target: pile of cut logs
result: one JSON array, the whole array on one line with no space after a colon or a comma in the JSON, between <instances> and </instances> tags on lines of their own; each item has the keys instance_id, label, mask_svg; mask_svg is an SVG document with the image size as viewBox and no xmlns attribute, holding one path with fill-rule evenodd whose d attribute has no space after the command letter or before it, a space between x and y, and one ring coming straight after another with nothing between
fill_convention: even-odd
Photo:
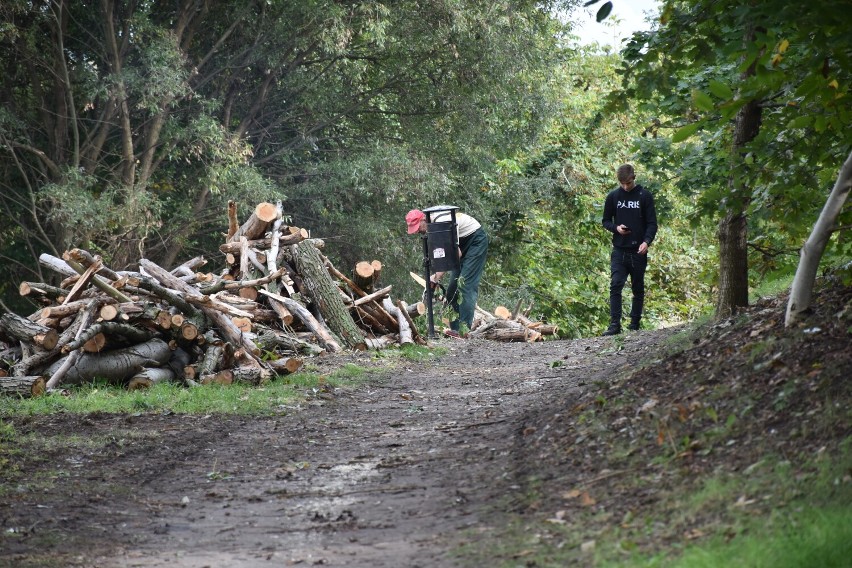
<instances>
[{"instance_id":1,"label":"pile of cut logs","mask_svg":"<svg viewBox=\"0 0 852 568\"><path fill-rule=\"evenodd\" d=\"M260 203L244 223L239 224L235 202L228 207L228 234L220 248L226 264L218 274L201 271L207 261L199 256L169 270L142 258L137 270L116 271L104 265L102 259L81 248L66 251L61 258L42 253L39 263L64 278L58 286L33 282L21 282L19 292L43 307L27 318L9 312L0 316L0 393L34 396L58 387L102 379L134 389L146 388L160 381L179 381L191 386L213 383L229 384L235 381L259 384L274 376L294 372L302 366L304 356L426 342L412 321L426 312L422 301L410 304L390 298L391 286L375 289L383 265L378 261L357 263L350 278L341 272L322 254L323 240L310 238L306 229L285 225L282 204ZM526 320L481 311L472 335L503 341L536 341L549 332Z\"/></svg>"}]
</instances>

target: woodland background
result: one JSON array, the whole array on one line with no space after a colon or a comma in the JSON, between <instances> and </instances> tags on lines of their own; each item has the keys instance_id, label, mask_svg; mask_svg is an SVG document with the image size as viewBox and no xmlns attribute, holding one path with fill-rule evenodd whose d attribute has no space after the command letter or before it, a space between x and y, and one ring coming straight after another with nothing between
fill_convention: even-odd
<instances>
[{"instance_id":1,"label":"woodland background","mask_svg":"<svg viewBox=\"0 0 852 568\"><path fill-rule=\"evenodd\" d=\"M479 305L533 304L535 318L557 324L565 338L597 334L607 324L609 235L600 225L602 204L620 162L635 163L640 182L655 194L661 228L651 253L646 313L651 326L690 319L714 306L718 315L737 311L757 284L790 278L799 252L852 145L850 86L852 38L845 1L665 1L650 31L635 34L619 53L602 46L579 46L571 34L571 16L581 1L403 0L398 2L302 0L170 1L7 0L0 7L0 300L2 309L25 314L33 310L17 293L19 282L54 278L38 266L38 255L79 247L96 252L118 271L145 257L167 267L200 253L217 263L229 199L238 202L245 217L256 202L281 200L291 222L326 240L326 253L340 268L376 258L384 264L382 279L402 297L421 294L407 273L422 266L420 241L406 234L403 218L409 208L453 203L482 221L492 239ZM826 265L844 265L852 256L849 206L841 215L826 252Z\"/></svg>"}]
</instances>

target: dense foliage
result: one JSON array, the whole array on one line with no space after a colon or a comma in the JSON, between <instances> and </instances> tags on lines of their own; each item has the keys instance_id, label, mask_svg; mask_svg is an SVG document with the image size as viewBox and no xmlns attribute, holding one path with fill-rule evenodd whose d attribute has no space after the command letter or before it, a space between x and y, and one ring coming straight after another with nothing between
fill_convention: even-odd
<instances>
[{"instance_id":1,"label":"dense foliage","mask_svg":"<svg viewBox=\"0 0 852 568\"><path fill-rule=\"evenodd\" d=\"M498 277L489 279L493 296L512 308L520 296L524 309L533 304L533 314L559 325L564 336L576 337L599 333L608 323L610 233L601 226L604 197L616 186L615 169L624 162L636 164L639 183L654 193L661 230L651 250L647 281L646 318L652 326L693 318L710 301L710 291L699 276L712 266L714 255L706 228L691 227L687 218L694 208L666 178L680 164L663 160L645 165L659 141L641 136L648 116L630 108L608 113L605 107L609 93L618 87L618 56L592 50L567 63L560 72L561 108L554 116L547 133L535 147L501 163L500 176L488 182L488 195L495 207L493 217L500 223L493 249Z\"/></svg>"},{"instance_id":2,"label":"dense foliage","mask_svg":"<svg viewBox=\"0 0 852 568\"><path fill-rule=\"evenodd\" d=\"M408 209L450 202L482 220L493 240L480 303L531 306L534 315L558 324L568 337L596 333L606 321L609 235L600 226L601 206L620 162L635 163L641 183L655 194L662 226L649 265L647 316L653 325L694 316L717 292L728 249L713 243L712 224L736 214L749 219L748 247L751 278L793 269L797 250L818 212L850 142L848 92L852 43L840 0L824 0L817 7L774 1L745 5L694 0L666 2L655 29L635 35L622 54L573 48L553 8L567 15L579 2L443 0L439 2L286 2L282 0L178 1L11 0L0 5L0 44L5 72L0 75L0 258L5 271L0 294L4 307L27 311L15 294L19 281L55 279L40 271L37 256L76 246L92 249L118 270L145 256L166 265L202 252L218 267L227 200L237 201L242 218L257 201L282 201L291 220L329 242L327 253L344 269L360 259L384 262L383 278L405 299L420 296L408 272L420 268L420 241L405 234L402 218ZM736 125L747 106L759 120L753 136L736 141ZM839 236L831 240L830 255L849 258L850 244Z\"/></svg>"},{"instance_id":3,"label":"dense foliage","mask_svg":"<svg viewBox=\"0 0 852 568\"><path fill-rule=\"evenodd\" d=\"M690 0L663 2L659 27L651 32L635 34L624 52L624 89L619 92L619 100L643 101L641 108L652 114L651 128L671 138L683 155L676 172L676 183L685 194L695 195L698 216L720 218L741 213L748 219L748 265L757 269L750 282L769 273L792 272L798 260L797 252L820 210L852 144L852 110L849 103L849 89L852 78L852 29L848 27L847 3L836 0L805 3L776 0L753 3ZM835 258L849 258L852 253L849 239L837 234L827 251ZM748 136L737 137L745 118L754 122ZM659 156L669 157L673 149L663 144ZM848 226L851 219L848 212L838 226Z\"/></svg>"},{"instance_id":4,"label":"dense foliage","mask_svg":"<svg viewBox=\"0 0 852 568\"><path fill-rule=\"evenodd\" d=\"M345 259L403 249L396 240L405 210L443 196L477 210L473 181L495 159L535 135L549 102L547 72L561 54L555 46L561 26L536 2L400 2L389 5L371 1L348 3L238 0L218 3L188 0L173 3L51 0L15 1L0 6L0 46L4 54L4 72L0 78L0 162L3 184L0 200L4 220L0 252L12 278L4 283L4 298L12 298L18 280L51 278L39 273L35 260L42 251L58 254L70 246L82 246L103 254L107 263L119 270L144 255L168 265L189 252L214 252L226 223L224 201L236 199L244 215L258 200L283 200L294 222L334 239Z\"/></svg>"}]
</instances>

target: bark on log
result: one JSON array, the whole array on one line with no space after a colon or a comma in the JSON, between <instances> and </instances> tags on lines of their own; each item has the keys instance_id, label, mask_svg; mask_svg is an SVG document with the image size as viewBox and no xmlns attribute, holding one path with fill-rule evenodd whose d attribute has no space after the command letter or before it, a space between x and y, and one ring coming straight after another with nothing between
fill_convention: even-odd
<instances>
[{"instance_id":1,"label":"bark on log","mask_svg":"<svg viewBox=\"0 0 852 568\"><path fill-rule=\"evenodd\" d=\"M185 297L178 294L174 290L182 290L169 284L164 286L156 279L142 274L138 274L127 278L128 285L138 286L140 288L149 292L158 298L173 306L186 315L191 317L198 314L198 310L191 304L186 301ZM169 275L169 282L179 282L185 287L195 291L197 290L184 282L177 277L160 268L164 273Z\"/></svg>"},{"instance_id":2,"label":"bark on log","mask_svg":"<svg viewBox=\"0 0 852 568\"><path fill-rule=\"evenodd\" d=\"M353 305L358 306L374 301L384 300L389 294L393 286L387 286L387 287L371 293L359 298L353 302Z\"/></svg>"},{"instance_id":3,"label":"bark on log","mask_svg":"<svg viewBox=\"0 0 852 568\"><path fill-rule=\"evenodd\" d=\"M313 333L324 349L332 353L338 352L342 350L340 346L325 326L320 322L303 306L294 300L262 289L260 293L281 303Z\"/></svg>"},{"instance_id":4,"label":"bark on log","mask_svg":"<svg viewBox=\"0 0 852 568\"><path fill-rule=\"evenodd\" d=\"M397 341L397 336L392 334L381 336L374 338L367 338L367 344L369 349L374 350L378 350L386 348L396 343Z\"/></svg>"},{"instance_id":5,"label":"bark on log","mask_svg":"<svg viewBox=\"0 0 852 568\"><path fill-rule=\"evenodd\" d=\"M69 343L62 348L62 353L68 353L81 347L97 335L108 336L118 336L128 343L134 344L143 343L151 339L153 335L150 331L142 329L128 324L116 322L99 322L82 331L74 341Z\"/></svg>"},{"instance_id":6,"label":"bark on log","mask_svg":"<svg viewBox=\"0 0 852 568\"><path fill-rule=\"evenodd\" d=\"M309 238L308 232L304 229L299 229L299 232L292 234L281 234L278 239L278 246L287 246L299 243ZM234 255L234 259L228 264L236 264L236 256L240 255L241 247L239 240L232 242L228 242L219 246L219 251L227 255ZM259 250L271 249L273 246L272 237L262 239L248 240L249 247Z\"/></svg>"},{"instance_id":7,"label":"bark on log","mask_svg":"<svg viewBox=\"0 0 852 568\"><path fill-rule=\"evenodd\" d=\"M120 278L118 274L108 267L104 266L101 258L93 255L89 252L83 249L75 248L63 253L63 259L68 260L72 260L78 263L86 269L90 268L98 264L98 268L95 273L108 279L114 281Z\"/></svg>"},{"instance_id":8,"label":"bark on log","mask_svg":"<svg viewBox=\"0 0 852 568\"><path fill-rule=\"evenodd\" d=\"M269 381L271 377L271 373L268 370L255 367L248 367L242 366L240 367L236 367L231 370L234 381L249 384L256 386L263 384Z\"/></svg>"},{"instance_id":9,"label":"bark on log","mask_svg":"<svg viewBox=\"0 0 852 568\"><path fill-rule=\"evenodd\" d=\"M228 204L228 209L227 213L228 223L229 228L228 229L226 240L230 240L236 233L239 229L239 225L237 213L237 206L235 201L229 199Z\"/></svg>"},{"instance_id":10,"label":"bark on log","mask_svg":"<svg viewBox=\"0 0 852 568\"><path fill-rule=\"evenodd\" d=\"M45 381L44 377L40 376L15 376L13 377L0 377L0 394L27 398L40 396L46 392Z\"/></svg>"},{"instance_id":11,"label":"bark on log","mask_svg":"<svg viewBox=\"0 0 852 568\"><path fill-rule=\"evenodd\" d=\"M67 294L67 290L57 287L48 285L43 283L29 282L22 282L19 286L19 294L24 297L27 297L43 299L49 299L55 301L60 301L57 299L62 298Z\"/></svg>"},{"instance_id":12,"label":"bark on log","mask_svg":"<svg viewBox=\"0 0 852 568\"><path fill-rule=\"evenodd\" d=\"M230 385L234 382L234 376L232 370L223 370L213 374L199 375L198 382L203 385L216 384L225 386Z\"/></svg>"},{"instance_id":13,"label":"bark on log","mask_svg":"<svg viewBox=\"0 0 852 568\"><path fill-rule=\"evenodd\" d=\"M269 253L266 260L267 264L267 269L270 274L278 272L278 255L280 251L280 242L281 230L283 219L283 207L280 201L276 203L277 215L277 220L273 223L270 236L270 244ZM280 286L276 279L265 284L265 288L275 293L280 293Z\"/></svg>"},{"instance_id":14,"label":"bark on log","mask_svg":"<svg viewBox=\"0 0 852 568\"><path fill-rule=\"evenodd\" d=\"M197 273L198 270L207 264L207 260L203 256L199 255L175 267L171 272L177 276L185 270Z\"/></svg>"},{"instance_id":15,"label":"bark on log","mask_svg":"<svg viewBox=\"0 0 852 568\"><path fill-rule=\"evenodd\" d=\"M473 337L479 337L491 340L508 342L519 341L533 342L541 340L542 336L538 331L531 329L516 321L493 318L492 320L482 325L469 333Z\"/></svg>"},{"instance_id":16,"label":"bark on log","mask_svg":"<svg viewBox=\"0 0 852 568\"><path fill-rule=\"evenodd\" d=\"M269 304L276 314L283 326L289 327L293 324L294 318L293 314L290 311L284 304L274 299L269 298Z\"/></svg>"},{"instance_id":17,"label":"bark on log","mask_svg":"<svg viewBox=\"0 0 852 568\"><path fill-rule=\"evenodd\" d=\"M375 270L372 264L367 261L361 261L355 264L352 281L361 289L369 294L373 291L373 287L375 280L374 276Z\"/></svg>"},{"instance_id":18,"label":"bark on log","mask_svg":"<svg viewBox=\"0 0 852 568\"><path fill-rule=\"evenodd\" d=\"M269 227L270 223L276 219L277 211L275 204L264 202L258 204L249 219L229 238L229 242L238 241L242 236L249 240L261 238Z\"/></svg>"},{"instance_id":19,"label":"bark on log","mask_svg":"<svg viewBox=\"0 0 852 568\"><path fill-rule=\"evenodd\" d=\"M84 354L79 356L72 368L68 369L63 378L63 382L71 384L79 384L99 378L105 379L114 383L123 383L146 367L163 365L168 362L171 356L171 351L167 343L155 337L144 343L130 347L97 354ZM59 360L48 369L48 373L55 373L66 360ZM80 352L75 350L68 358ZM55 385L49 385L50 389Z\"/></svg>"},{"instance_id":20,"label":"bark on log","mask_svg":"<svg viewBox=\"0 0 852 568\"><path fill-rule=\"evenodd\" d=\"M270 361L270 366L275 373L279 375L285 375L294 373L301 369L304 363L302 359L293 357L282 357L278 359Z\"/></svg>"},{"instance_id":21,"label":"bark on log","mask_svg":"<svg viewBox=\"0 0 852 568\"><path fill-rule=\"evenodd\" d=\"M296 268L302 277L308 294L316 306L331 330L342 339L349 348L362 350L366 348L363 335L355 323L350 313L341 300L337 287L327 271L321 255L315 245L309 240L299 244L290 246L290 252L295 260Z\"/></svg>"},{"instance_id":22,"label":"bark on log","mask_svg":"<svg viewBox=\"0 0 852 568\"><path fill-rule=\"evenodd\" d=\"M375 317L368 310L358 306L353 306L354 314L355 312L354 319L365 327L371 330L374 334L381 335L389 334L391 330L390 330L385 326Z\"/></svg>"},{"instance_id":23,"label":"bark on log","mask_svg":"<svg viewBox=\"0 0 852 568\"><path fill-rule=\"evenodd\" d=\"M290 333L279 332L267 329L261 332L257 337L256 342L264 349L268 351L279 351L283 350L295 353L301 353L310 356L317 356L325 353L325 349L316 344L301 339L294 334Z\"/></svg>"},{"instance_id":24,"label":"bark on log","mask_svg":"<svg viewBox=\"0 0 852 568\"><path fill-rule=\"evenodd\" d=\"M39 256L39 263L43 266L52 270L65 277L72 276L76 278L80 275L66 262L60 258L51 255L46 253L44 253Z\"/></svg>"},{"instance_id":25,"label":"bark on log","mask_svg":"<svg viewBox=\"0 0 852 568\"><path fill-rule=\"evenodd\" d=\"M382 262L378 260L372 260L371 264L373 268L373 284L375 285L378 280L379 280L383 266Z\"/></svg>"},{"instance_id":26,"label":"bark on log","mask_svg":"<svg viewBox=\"0 0 852 568\"><path fill-rule=\"evenodd\" d=\"M62 347L72 340L80 331L82 324L88 320L88 312L84 311L79 313L75 319L68 325L62 333L53 349L36 353L26 358L22 357L20 361L13 368L13 375L20 376L24 376L30 374L30 370L50 363L60 355Z\"/></svg>"},{"instance_id":27,"label":"bark on log","mask_svg":"<svg viewBox=\"0 0 852 568\"><path fill-rule=\"evenodd\" d=\"M427 343L425 339L421 337L415 324L408 313L408 307L403 300L398 300L396 305L399 309L399 314L405 318L412 332L412 337L415 342L421 345L425 345Z\"/></svg>"},{"instance_id":28,"label":"bark on log","mask_svg":"<svg viewBox=\"0 0 852 568\"><path fill-rule=\"evenodd\" d=\"M79 300L77 301L60 305L47 307L41 310L40 317L44 319L51 318L63 318L70 315L76 315L81 310L87 307L91 304L91 300Z\"/></svg>"},{"instance_id":29,"label":"bark on log","mask_svg":"<svg viewBox=\"0 0 852 568\"><path fill-rule=\"evenodd\" d=\"M128 382L126 389L131 390L147 389L159 382L174 381L176 377L174 371L167 367L162 367L158 368L146 368L132 377Z\"/></svg>"},{"instance_id":30,"label":"bark on log","mask_svg":"<svg viewBox=\"0 0 852 568\"><path fill-rule=\"evenodd\" d=\"M399 331L399 341L400 345L412 344L414 343L412 330L405 315L402 314L400 309L396 306L393 303L388 297L383 300L383 306L386 311L397 318L397 323Z\"/></svg>"},{"instance_id":31,"label":"bark on log","mask_svg":"<svg viewBox=\"0 0 852 568\"><path fill-rule=\"evenodd\" d=\"M105 280L94 274L91 278L91 283L96 287L109 296L119 302L129 302L133 300L120 291L112 286ZM67 259L65 262L74 270L79 274L85 275L87 270L79 263L73 260Z\"/></svg>"},{"instance_id":32,"label":"bark on log","mask_svg":"<svg viewBox=\"0 0 852 568\"><path fill-rule=\"evenodd\" d=\"M198 364L196 370L199 375L205 375L212 374L218 371L222 368L225 352L224 347L220 345L210 345L205 351L204 355Z\"/></svg>"},{"instance_id":33,"label":"bark on log","mask_svg":"<svg viewBox=\"0 0 852 568\"><path fill-rule=\"evenodd\" d=\"M371 302L358 307L358 309L362 310L370 315L384 327L391 332L398 332L398 323L396 317L388 313L382 306L375 302Z\"/></svg>"},{"instance_id":34,"label":"bark on log","mask_svg":"<svg viewBox=\"0 0 852 568\"><path fill-rule=\"evenodd\" d=\"M0 337L4 337L22 342L30 342L36 344L42 349L49 351L53 349L58 341L59 335L56 330L39 324L10 312L0 316Z\"/></svg>"},{"instance_id":35,"label":"bark on log","mask_svg":"<svg viewBox=\"0 0 852 568\"><path fill-rule=\"evenodd\" d=\"M72 288L63 300L63 304L69 303L81 297L86 288L93 278L95 274L102 266L101 260L97 260L96 262L84 270L79 279L74 284Z\"/></svg>"},{"instance_id":36,"label":"bark on log","mask_svg":"<svg viewBox=\"0 0 852 568\"><path fill-rule=\"evenodd\" d=\"M204 312L216 325L227 341L236 347L244 347L257 362L262 365L261 361L257 358L259 350L253 342L242 334L225 314L207 307L201 307ZM166 286L171 286L185 294L188 299L207 298L201 292L177 278L147 259L141 259L140 264L159 281Z\"/></svg>"}]
</instances>

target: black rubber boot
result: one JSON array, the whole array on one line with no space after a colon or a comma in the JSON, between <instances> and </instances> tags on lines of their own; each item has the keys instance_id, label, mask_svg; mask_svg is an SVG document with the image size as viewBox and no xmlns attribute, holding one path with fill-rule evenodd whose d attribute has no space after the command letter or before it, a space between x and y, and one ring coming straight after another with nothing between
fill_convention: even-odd
<instances>
[{"instance_id":1,"label":"black rubber boot","mask_svg":"<svg viewBox=\"0 0 852 568\"><path fill-rule=\"evenodd\" d=\"M620 325L611 323L609 327L602 334L602 336L612 336L620 334L622 331Z\"/></svg>"}]
</instances>

